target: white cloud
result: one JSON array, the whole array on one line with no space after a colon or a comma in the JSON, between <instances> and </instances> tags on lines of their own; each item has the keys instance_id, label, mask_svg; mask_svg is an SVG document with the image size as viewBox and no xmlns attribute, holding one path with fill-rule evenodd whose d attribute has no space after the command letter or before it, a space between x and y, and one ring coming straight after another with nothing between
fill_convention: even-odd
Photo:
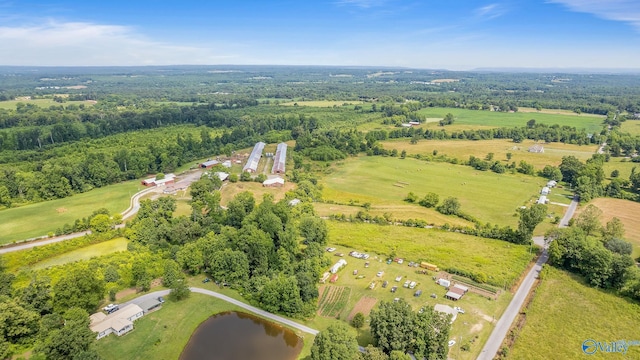
<instances>
[{"instance_id":1,"label":"white cloud","mask_svg":"<svg viewBox=\"0 0 640 360\"><path fill-rule=\"evenodd\" d=\"M640 2L637 0L548 0L548 2L563 5L572 11L578 12L589 13L604 19L625 22L632 24L640 31Z\"/></svg>"},{"instance_id":2,"label":"white cloud","mask_svg":"<svg viewBox=\"0 0 640 360\"><path fill-rule=\"evenodd\" d=\"M504 15L507 11L502 5L495 3L475 9L476 16L482 19L490 20Z\"/></svg>"},{"instance_id":3,"label":"white cloud","mask_svg":"<svg viewBox=\"0 0 640 360\"><path fill-rule=\"evenodd\" d=\"M70 66L79 65L147 65L174 64L197 64L228 63L233 62L233 56L217 54L212 50L205 47L177 45L150 40L139 34L131 27L115 25L105 25L82 22L69 22L43 21L43 24L23 26L0 26L0 40L3 50L0 54L0 65L47 65L51 66L64 65Z\"/></svg>"}]
</instances>

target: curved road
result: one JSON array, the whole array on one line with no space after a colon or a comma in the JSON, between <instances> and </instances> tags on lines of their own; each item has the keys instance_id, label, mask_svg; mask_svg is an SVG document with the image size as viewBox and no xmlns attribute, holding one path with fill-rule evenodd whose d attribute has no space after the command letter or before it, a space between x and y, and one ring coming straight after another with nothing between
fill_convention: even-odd
<instances>
[{"instance_id":1,"label":"curved road","mask_svg":"<svg viewBox=\"0 0 640 360\"><path fill-rule=\"evenodd\" d=\"M319 331L280 316L268 312L222 294L213 291L195 287L191 287L190 290L195 293L198 293L217 298L235 305L260 316L265 318L291 327L313 335L318 335ZM148 299L155 298L168 295L170 291L168 290L162 290L140 296L140 297L120 305L123 307L130 304L139 304Z\"/></svg>"},{"instance_id":2,"label":"curved road","mask_svg":"<svg viewBox=\"0 0 640 360\"><path fill-rule=\"evenodd\" d=\"M0 254L23 250L39 246L46 245L84 236L92 232L88 230L80 232L48 238L44 236L24 240L20 245L0 247ZM129 207L121 213L123 220L125 220L135 215L140 210L140 199L145 195L152 192L157 192L163 188L154 187L145 189L135 194L131 197ZM198 180L201 174L200 170L185 174L175 185L175 187L187 187L194 181ZM124 227L124 223L117 226L118 228Z\"/></svg>"},{"instance_id":3,"label":"curved road","mask_svg":"<svg viewBox=\"0 0 640 360\"><path fill-rule=\"evenodd\" d=\"M536 245L544 246L543 254L537 259L536 263L525 277L509 305L497 323L480 354L477 360L489 360L494 359L508 332L513 322L517 316L533 286L538 274L548 259L547 246L543 237L534 237L533 240ZM579 199L576 195L572 201L559 225L560 228L566 227L569 221L572 217L579 203Z\"/></svg>"}]
</instances>

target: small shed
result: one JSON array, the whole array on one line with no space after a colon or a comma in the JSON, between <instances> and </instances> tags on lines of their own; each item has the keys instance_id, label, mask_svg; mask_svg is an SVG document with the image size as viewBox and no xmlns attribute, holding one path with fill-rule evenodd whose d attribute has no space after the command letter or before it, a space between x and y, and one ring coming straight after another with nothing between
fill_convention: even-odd
<instances>
[{"instance_id":1,"label":"small shed","mask_svg":"<svg viewBox=\"0 0 640 360\"><path fill-rule=\"evenodd\" d=\"M331 283L335 283L338 279L339 278L338 274L335 274L331 276L330 281Z\"/></svg>"},{"instance_id":2,"label":"small shed","mask_svg":"<svg viewBox=\"0 0 640 360\"><path fill-rule=\"evenodd\" d=\"M215 172L214 175L218 177L221 181L224 181L228 179L230 175L229 173L223 172Z\"/></svg>"},{"instance_id":3,"label":"small shed","mask_svg":"<svg viewBox=\"0 0 640 360\"><path fill-rule=\"evenodd\" d=\"M322 276L320 281L321 283L325 283L326 281L331 275L329 272L325 272Z\"/></svg>"},{"instance_id":4,"label":"small shed","mask_svg":"<svg viewBox=\"0 0 640 360\"><path fill-rule=\"evenodd\" d=\"M437 284L447 288L450 287L450 282L449 280L440 278L440 279L437 280Z\"/></svg>"},{"instance_id":5,"label":"small shed","mask_svg":"<svg viewBox=\"0 0 640 360\"><path fill-rule=\"evenodd\" d=\"M231 160L227 160L223 162L222 161L222 166L227 168L231 168L232 166Z\"/></svg>"},{"instance_id":6,"label":"small shed","mask_svg":"<svg viewBox=\"0 0 640 360\"><path fill-rule=\"evenodd\" d=\"M205 169L209 169L216 165L220 164L220 162L216 160L211 160L204 162L200 164L200 167Z\"/></svg>"},{"instance_id":7,"label":"small shed","mask_svg":"<svg viewBox=\"0 0 640 360\"><path fill-rule=\"evenodd\" d=\"M279 177L275 177L275 178L268 179L263 182L263 186L266 187L280 187L284 186L285 181L284 179Z\"/></svg>"},{"instance_id":8,"label":"small shed","mask_svg":"<svg viewBox=\"0 0 640 360\"><path fill-rule=\"evenodd\" d=\"M463 295L457 293L453 291L449 291L445 294L445 298L456 301L460 299Z\"/></svg>"},{"instance_id":9,"label":"small shed","mask_svg":"<svg viewBox=\"0 0 640 360\"><path fill-rule=\"evenodd\" d=\"M467 293L469 289L468 287L460 284L454 284L452 290L455 289L461 290L463 293Z\"/></svg>"}]
</instances>

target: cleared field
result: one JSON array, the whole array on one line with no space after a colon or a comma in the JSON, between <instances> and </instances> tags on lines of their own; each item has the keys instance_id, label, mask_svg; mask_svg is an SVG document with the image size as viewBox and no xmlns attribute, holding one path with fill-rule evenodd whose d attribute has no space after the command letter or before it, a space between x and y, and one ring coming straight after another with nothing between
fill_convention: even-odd
<instances>
[{"instance_id":1,"label":"cleared field","mask_svg":"<svg viewBox=\"0 0 640 360\"><path fill-rule=\"evenodd\" d=\"M4 244L44 235L57 229L68 223L73 224L76 219L86 217L99 208L106 208L112 213L121 212L127 209L130 203L130 197L142 188L138 180L127 182L95 189L85 193L77 194L67 198L42 202L0 211L0 244Z\"/></svg>"},{"instance_id":2,"label":"cleared field","mask_svg":"<svg viewBox=\"0 0 640 360\"><path fill-rule=\"evenodd\" d=\"M274 196L275 201L278 201L284 198L286 192L295 188L295 184L286 181L284 187L264 187L261 183L253 182L239 182L235 183L226 183L221 190L221 204L225 205L239 193L246 191L252 192L257 202L261 202L264 194L269 193Z\"/></svg>"},{"instance_id":3,"label":"cleared field","mask_svg":"<svg viewBox=\"0 0 640 360\"><path fill-rule=\"evenodd\" d=\"M380 301L390 302L397 298L405 299L417 312L421 306L441 304L463 307L465 314L460 314L452 326L451 338L457 340L462 338L464 343L476 338L468 352L463 351L458 355L458 344L450 350L450 358L469 360L476 359L484 343L487 339L494 325L494 318L499 318L513 296L507 292L501 294L496 301L470 292L457 302L444 299L445 288L436 284L432 278L436 273L421 274L416 272L416 268L407 266L408 262L415 260L411 250L398 246L398 256L406 259L403 264L385 262L387 256L377 254L373 250L368 252L371 256L368 260L358 259L346 256L347 265L338 272L339 278L335 284L327 284L326 288L337 287L347 287L351 289L350 301L338 317L346 322L359 311L364 313L367 317L373 303L374 310ZM372 340L367 321L364 327L358 333L358 343L366 347ZM336 252L347 253L352 250L363 251L364 247L347 247L338 245L331 241L331 245L337 248ZM404 288L403 283L408 280L418 283L414 289ZM317 322L330 319L318 316L313 321ZM373 238L368 243L381 242L380 238ZM415 296L416 290L422 290L422 296ZM330 255L332 263L340 258ZM368 289L372 282L376 284L375 289ZM466 243L473 243L474 239L466 238ZM397 292L391 292L392 286L397 286ZM322 329L329 325L324 324L315 328ZM384 281L389 281L386 288L382 286ZM351 230L357 232L362 228L356 227ZM382 277L377 276L378 271L382 271ZM353 270L358 270L358 275L353 274ZM365 262L370 262L369 266L365 268ZM437 298L432 298L430 294L435 294ZM371 227L376 225L362 225ZM402 256L409 253L409 257ZM419 228L413 230L420 232Z\"/></svg>"},{"instance_id":4,"label":"cleared field","mask_svg":"<svg viewBox=\"0 0 640 360\"><path fill-rule=\"evenodd\" d=\"M422 219L427 219L431 223L440 225L446 223L459 226L473 226L473 224L465 220L455 217L451 217L441 214L434 210L412 204L404 203L405 204L390 205L382 204L371 206L369 214L373 216L385 216L385 214L390 214L393 220ZM342 214L346 216L352 215L354 216L360 211L364 211L363 207L356 205L343 205L319 203L314 203L314 207L318 215L326 217L331 215Z\"/></svg>"},{"instance_id":5,"label":"cleared field","mask_svg":"<svg viewBox=\"0 0 640 360\"><path fill-rule=\"evenodd\" d=\"M583 161L589 159L597 150L598 146L583 146L559 143L544 144L544 153L532 153L527 150L536 143L532 140L526 140L521 143L515 143L511 140L501 139L473 141L463 140L422 140L415 144L411 144L409 139L401 139L381 142L385 149L396 149L400 152L405 149L408 154L432 154L436 149L439 155L443 154L463 160L467 160L471 155L483 159L490 153L494 154L493 161L502 161L505 165L513 162L517 164L521 161L525 161L540 169L547 165L559 166L564 156L574 156ZM511 160L506 160L507 152L512 154Z\"/></svg>"},{"instance_id":6,"label":"cleared field","mask_svg":"<svg viewBox=\"0 0 640 360\"><path fill-rule=\"evenodd\" d=\"M64 264L88 259L121 251L126 251L128 242L126 238L121 237L75 250L69 252L35 264L31 267L35 270Z\"/></svg>"},{"instance_id":7,"label":"cleared field","mask_svg":"<svg viewBox=\"0 0 640 360\"><path fill-rule=\"evenodd\" d=\"M399 226L386 226L369 224L328 221L330 243L356 249L363 252L373 252L381 255L385 258L394 251L398 256L410 261L425 261L438 265L441 269L450 268L455 268L475 273L483 273L487 275L490 283L510 286L515 280L522 273L533 256L529 252L531 247L524 245L516 245L498 240L488 239L433 229L424 229Z\"/></svg>"},{"instance_id":8,"label":"cleared field","mask_svg":"<svg viewBox=\"0 0 640 360\"><path fill-rule=\"evenodd\" d=\"M87 106L95 104L95 102L90 100L84 101L67 101L63 103L59 103L51 99L40 99L26 100L16 100L0 101L0 108L7 109L15 110L18 103L27 104L32 104L40 107L61 106L59 105L66 106L73 104L77 105L84 104Z\"/></svg>"},{"instance_id":9,"label":"cleared field","mask_svg":"<svg viewBox=\"0 0 640 360\"><path fill-rule=\"evenodd\" d=\"M628 180L631 174L632 169L636 166L636 170L640 170L640 163L636 163L632 162L627 159L620 157L611 157L609 162L605 162L603 166L603 170L606 177L609 178L613 170L618 170L620 174L619 173L619 178Z\"/></svg>"},{"instance_id":10,"label":"cleared field","mask_svg":"<svg viewBox=\"0 0 640 360\"><path fill-rule=\"evenodd\" d=\"M347 205L350 201L369 202L373 206L386 206L407 205L403 200L410 191L420 198L429 192L438 193L441 201L450 196L459 198L462 211L472 215L484 222L503 225L517 225L516 208L526 204L537 196L541 186L545 183L544 179L518 174L500 174L478 171L467 166L421 161L411 158L404 159L388 157L359 157L348 159L338 164L334 172L324 177L321 182L324 187L323 198ZM435 218L424 218L428 222L435 222ZM417 211L420 205L414 205Z\"/></svg>"},{"instance_id":11,"label":"cleared field","mask_svg":"<svg viewBox=\"0 0 640 360\"><path fill-rule=\"evenodd\" d=\"M627 200L608 198L597 198L589 203L599 208L603 212L602 221L603 225L614 217L616 217L620 219L624 225L625 231L625 239L631 242L634 246L634 251L632 255L635 258L640 256L640 203ZM587 207L583 206L578 210L578 214Z\"/></svg>"},{"instance_id":12,"label":"cleared field","mask_svg":"<svg viewBox=\"0 0 640 360\"><path fill-rule=\"evenodd\" d=\"M508 113L450 108L426 108L418 111L419 115L426 118L438 118L442 119L448 113L454 114L455 124L472 125L478 125L496 127L520 127L525 126L528 120L535 119L537 123L549 125L556 124L570 126L578 128L583 128L590 132L597 132L601 130L604 117L586 116L576 116L571 114L527 113L518 112L512 113ZM437 127L437 123L431 123L430 125Z\"/></svg>"},{"instance_id":13,"label":"cleared field","mask_svg":"<svg viewBox=\"0 0 640 360\"><path fill-rule=\"evenodd\" d=\"M621 128L622 132L627 132L634 135L640 135L640 121L636 120L629 120L622 123Z\"/></svg>"},{"instance_id":14,"label":"cleared field","mask_svg":"<svg viewBox=\"0 0 640 360\"><path fill-rule=\"evenodd\" d=\"M539 111L534 108L523 107L519 107L518 110L519 113L528 113L549 114L566 115L570 116L589 117L594 117L604 119L605 117L601 115L584 113L579 114L575 112L570 110L560 109L542 109Z\"/></svg>"},{"instance_id":15,"label":"cleared field","mask_svg":"<svg viewBox=\"0 0 640 360\"><path fill-rule=\"evenodd\" d=\"M576 276L546 265L543 275L544 277L537 290L531 306L527 311L526 322L513 347L509 354L509 359L577 359L589 357L582 350L582 345L585 340L590 339L609 342L621 340L640 340L640 329L637 325L640 321L640 306L637 304L604 291L587 286ZM632 346L626 355L609 353L605 354L596 353L590 357L595 359L615 358L616 359L640 359L640 346Z\"/></svg>"},{"instance_id":16,"label":"cleared field","mask_svg":"<svg viewBox=\"0 0 640 360\"><path fill-rule=\"evenodd\" d=\"M362 101L335 101L326 100L322 101L298 101L284 102L279 105L286 106L296 106L295 103L298 106L321 107L325 107L342 106L346 104L350 106L358 104L362 104Z\"/></svg>"}]
</instances>

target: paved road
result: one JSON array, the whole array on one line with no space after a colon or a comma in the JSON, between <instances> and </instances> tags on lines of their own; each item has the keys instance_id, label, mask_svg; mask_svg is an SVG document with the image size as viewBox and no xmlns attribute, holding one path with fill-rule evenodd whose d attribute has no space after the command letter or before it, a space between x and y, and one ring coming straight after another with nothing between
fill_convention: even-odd
<instances>
[{"instance_id":1,"label":"paved road","mask_svg":"<svg viewBox=\"0 0 640 360\"><path fill-rule=\"evenodd\" d=\"M538 274L548 259L548 256L544 237L533 237L534 244L544 247L543 253L538 259L533 267L525 277L515 294L511 302L497 323L479 356L476 360L489 360L494 359L508 332L513 322L517 316L533 286ZM560 228L566 227L573 215L579 202L579 198L575 196L567 210L563 218L559 224Z\"/></svg>"},{"instance_id":2,"label":"paved road","mask_svg":"<svg viewBox=\"0 0 640 360\"><path fill-rule=\"evenodd\" d=\"M291 327L313 335L318 335L319 331L293 321L252 306L240 301L219 293L206 289L191 287L190 290L195 293L199 293L217 298L235 305L262 317ZM121 304L121 308L129 304L139 304L145 300L162 296L166 296L169 294L169 290L164 290L146 294L141 296L128 302Z\"/></svg>"},{"instance_id":3,"label":"paved road","mask_svg":"<svg viewBox=\"0 0 640 360\"><path fill-rule=\"evenodd\" d=\"M91 233L91 230L49 238L44 235L37 238L27 239L18 245L13 246L11 245L0 247L0 254L23 250L38 246L46 245L84 236ZM133 195L130 201L130 206L122 213L123 221L135 215L140 210L140 200L143 196L153 192L161 192L163 188L161 187L154 187L145 189ZM182 175L175 185L177 187L187 187L193 182L199 179L202 173L203 172L196 170ZM124 227L124 223L117 226L119 228Z\"/></svg>"}]
</instances>

